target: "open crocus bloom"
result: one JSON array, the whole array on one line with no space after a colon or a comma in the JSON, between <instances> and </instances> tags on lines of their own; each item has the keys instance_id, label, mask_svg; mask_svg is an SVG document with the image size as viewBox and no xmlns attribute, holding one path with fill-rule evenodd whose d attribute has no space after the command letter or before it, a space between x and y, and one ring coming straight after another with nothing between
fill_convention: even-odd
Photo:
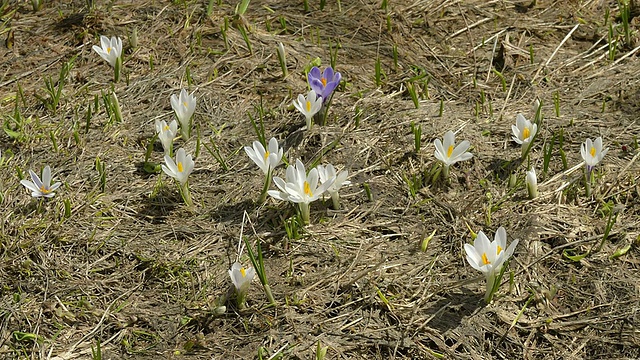
<instances>
[{"instance_id":1,"label":"open crocus bloom","mask_svg":"<svg viewBox=\"0 0 640 360\"><path fill-rule=\"evenodd\" d=\"M111 37L111 39L105 36L101 36L100 39L101 43L101 47L94 45L92 48L105 60L113 67L115 67L117 59L121 56L122 50L122 40L118 37Z\"/></svg>"},{"instance_id":2,"label":"open crocus bloom","mask_svg":"<svg viewBox=\"0 0 640 360\"><path fill-rule=\"evenodd\" d=\"M601 161L608 151L608 148L604 149L603 150L602 137L597 137L594 142L589 138L586 139L585 143L581 144L581 154L586 164L589 171L594 167Z\"/></svg>"},{"instance_id":3,"label":"open crocus bloom","mask_svg":"<svg viewBox=\"0 0 640 360\"><path fill-rule=\"evenodd\" d=\"M190 120L195 110L196 103L196 99L192 92L192 94L188 94L186 90L182 89L179 95L172 94L170 99L171 105L181 126L183 135L187 136L190 132Z\"/></svg>"},{"instance_id":4,"label":"open crocus bloom","mask_svg":"<svg viewBox=\"0 0 640 360\"><path fill-rule=\"evenodd\" d=\"M32 181L26 180L21 180L20 183L32 192L32 197L43 197L50 198L55 195L54 191L61 185L60 181L52 185L51 184L52 177L50 168L47 164L42 171L42 181L38 175L30 169L29 171Z\"/></svg>"},{"instance_id":5,"label":"open crocus bloom","mask_svg":"<svg viewBox=\"0 0 640 360\"><path fill-rule=\"evenodd\" d=\"M283 154L283 149L279 148L277 140L275 138L271 138L268 145L268 149L265 149L259 141L253 141L253 148L245 146L244 149L249 158L255 162L266 176L270 171L280 164Z\"/></svg>"},{"instance_id":6,"label":"open crocus bloom","mask_svg":"<svg viewBox=\"0 0 640 360\"><path fill-rule=\"evenodd\" d=\"M459 161L464 161L472 158L474 156L469 152L467 152L470 146L469 141L465 140L456 146L455 141L455 135L452 131L448 131L445 133L442 143L439 139L435 139L434 144L436 148L434 155L439 160L447 167Z\"/></svg>"},{"instance_id":7,"label":"open crocus bloom","mask_svg":"<svg viewBox=\"0 0 640 360\"><path fill-rule=\"evenodd\" d=\"M348 175L348 171L346 170L336 174L336 170L332 164L329 164L325 167L319 164L317 168L321 184L328 181L333 180L333 184L328 188L327 187L327 191L331 196L332 200L334 209L339 209L339 190L343 185L347 185L351 183L347 179Z\"/></svg>"},{"instance_id":8,"label":"open crocus bloom","mask_svg":"<svg viewBox=\"0 0 640 360\"><path fill-rule=\"evenodd\" d=\"M279 200L288 201L295 203L299 205L304 223L309 223L309 204L317 199L332 185L334 180L330 179L326 182L318 186L319 175L318 170L313 168L307 176L304 164L297 158L295 166L289 165L286 171L286 181L278 177L274 177L273 181L279 190L269 190L268 194Z\"/></svg>"},{"instance_id":9,"label":"open crocus bloom","mask_svg":"<svg viewBox=\"0 0 640 360\"><path fill-rule=\"evenodd\" d=\"M525 118L522 114L517 114L516 120L516 124L512 126L512 130L513 134L512 139L517 143L522 145L522 154L524 155L530 144L537 132L537 124L533 123Z\"/></svg>"},{"instance_id":10,"label":"open crocus bloom","mask_svg":"<svg viewBox=\"0 0 640 360\"><path fill-rule=\"evenodd\" d=\"M165 162L166 163L161 166L163 171L168 175L174 178L183 186L187 181L188 177L194 168L194 162L191 155L186 155L184 148L180 148L176 154L176 162L170 156L166 155L164 156Z\"/></svg>"},{"instance_id":11,"label":"open crocus bloom","mask_svg":"<svg viewBox=\"0 0 640 360\"><path fill-rule=\"evenodd\" d=\"M158 137L162 144L166 155L170 154L174 139L177 134L177 123L174 119L168 125L165 120L160 121L156 120L155 126Z\"/></svg>"},{"instance_id":12,"label":"open crocus bloom","mask_svg":"<svg viewBox=\"0 0 640 360\"><path fill-rule=\"evenodd\" d=\"M339 84L341 79L341 74L338 72L334 72L332 68L328 67L321 73L319 67L313 67L310 71L308 75L308 82L312 90L322 98L325 103L331 96L333 92Z\"/></svg>"},{"instance_id":13,"label":"open crocus bloom","mask_svg":"<svg viewBox=\"0 0 640 360\"><path fill-rule=\"evenodd\" d=\"M473 245L465 243L464 248L466 255L466 259L473 268L484 273L487 281L487 292L485 300L490 299L496 278L499 274L505 261L509 259L517 246L518 240L514 240L507 249L506 244L507 236L505 228L501 227L496 232L494 240L490 242L486 235L481 231L479 231Z\"/></svg>"},{"instance_id":14,"label":"open crocus bloom","mask_svg":"<svg viewBox=\"0 0 640 360\"><path fill-rule=\"evenodd\" d=\"M252 267L246 268L242 267L241 263L235 262L229 271L229 274L233 284L235 287L237 292L245 294L249 287L251 282L255 275L255 271Z\"/></svg>"},{"instance_id":15,"label":"open crocus bloom","mask_svg":"<svg viewBox=\"0 0 640 360\"><path fill-rule=\"evenodd\" d=\"M310 130L312 125L311 119L312 119L314 115L318 113L322 107L323 99L322 97L317 97L315 90L310 90L306 97L306 98L301 94L299 94L297 99L293 103L294 107L302 113L306 117L307 130Z\"/></svg>"}]
</instances>

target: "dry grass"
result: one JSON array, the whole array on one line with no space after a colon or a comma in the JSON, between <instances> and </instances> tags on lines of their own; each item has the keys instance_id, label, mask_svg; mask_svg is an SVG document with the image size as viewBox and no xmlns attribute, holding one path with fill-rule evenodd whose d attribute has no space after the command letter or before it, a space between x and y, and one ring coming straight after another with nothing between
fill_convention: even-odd
<instances>
[{"instance_id":1,"label":"dry grass","mask_svg":"<svg viewBox=\"0 0 640 360\"><path fill-rule=\"evenodd\" d=\"M91 347L101 340L104 359L137 358L257 358L313 359L317 342L329 347L327 359L429 359L441 357L452 359L630 359L640 357L639 311L640 288L637 243L640 222L638 153L640 64L634 43L621 45L614 60L609 60L605 8L611 7L611 20L619 13L616 1L563 2L543 0L531 7L507 1L391 1L387 10L379 2L366 0L330 2L322 12L314 0L306 14L298 1L252 1L246 15L252 54L236 28L228 27L226 47L220 30L226 17L232 23L234 4L215 5L207 18L205 2L146 1L100 2L89 12L82 1L57 1L34 13L26 2L10 2L1 15L0 32L9 42L0 47L0 108L5 122L17 107L25 120L18 140L0 134L0 189L2 193L0 231L0 358L91 359ZM317 159L349 169L352 185L342 191L344 209L336 212L320 202L312 204L312 222L301 239L287 239L282 222L292 214L291 208L270 198L265 205L255 205L263 180L240 148L257 138L248 119L262 102L266 135L287 143L289 159L301 158L307 165ZM172 119L169 96L188 86L187 68L198 100L195 118L201 143L216 142L230 167L226 172L202 146L190 182L196 208L188 212L171 181L143 171L146 144L153 135L155 119ZM256 234L246 226L245 234L264 243L267 273L279 306L269 307L257 280L250 290L247 309L239 312L228 302L226 314L214 315L214 309L230 288L227 270L234 260L244 212L248 212ZM334 99L329 123L293 141L304 121L290 105L293 97L307 89L303 69L316 56L328 65L331 45L338 43L337 67L345 81ZM464 260L463 244L471 241L468 227L492 234L503 225L511 240L521 239L511 264L513 283L505 280L495 301L483 305L484 280ZM523 180L525 165L517 165L520 149L511 142L510 127L519 111L530 118L533 99L542 99L544 120L530 158L540 174L541 197L528 201L521 179L515 192L507 186L511 169ZM425 178L435 163L432 141L448 130L459 131L458 138L472 141L473 160L453 166L451 185L433 185ZM111 85L112 69L90 49L100 34L126 36L137 27L140 47L126 50L124 65L127 80ZM593 197L586 197L581 183L580 142L602 135L610 150L599 169ZM38 169L49 163L64 185L50 202L32 199L18 182L28 169ZM85 132L85 115L95 96L113 87L123 109L124 122L111 125L102 105ZM43 106L45 78L57 77L64 62L75 60L56 113ZM581 254L599 244L607 222L606 203L622 209L602 250L574 263L562 254ZM543 148L562 132L567 166L563 166L557 141L548 174L541 175ZM415 82L424 95L417 110L405 86L421 71L427 76ZM277 41L285 44L290 75L283 80L275 51ZM423 149L415 154L410 122L421 123ZM106 165L106 189L102 192L95 158ZM376 59L380 59L384 75L378 87L374 73ZM405 179L424 179L413 196ZM420 242L436 230L426 252L420 252ZM613 252L630 244L627 255L611 259ZM150 161L161 162L161 148L157 143ZM196 140L177 144L195 153ZM554 96L559 93L560 116L555 116ZM71 204L71 217L65 218L64 201ZM16 95L20 84L26 102ZM636 34L636 18L630 28Z\"/></svg>"}]
</instances>

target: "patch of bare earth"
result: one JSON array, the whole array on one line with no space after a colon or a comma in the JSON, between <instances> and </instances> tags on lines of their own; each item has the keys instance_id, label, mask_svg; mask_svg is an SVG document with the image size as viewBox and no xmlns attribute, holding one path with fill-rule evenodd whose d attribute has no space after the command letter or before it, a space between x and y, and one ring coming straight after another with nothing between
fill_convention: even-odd
<instances>
[{"instance_id":1,"label":"patch of bare earth","mask_svg":"<svg viewBox=\"0 0 640 360\"><path fill-rule=\"evenodd\" d=\"M314 358L317 343L327 346L329 359L634 359L640 357L638 227L640 219L638 150L640 65L637 52L637 18L632 18L630 43L619 34L616 54L610 59L608 23L621 24L616 1L480 1L383 1L330 1L322 11L313 0L307 13L298 1L252 1L243 19L233 21L235 3L214 4L209 17L205 1L97 1L90 12L83 1L47 2L35 13L28 2L7 1L0 16L0 110L5 127L19 133L18 138L0 133L0 217L0 359L86 359L100 340L103 359L189 359ZM271 199L256 205L263 177L241 148L257 139L248 115L258 119L261 106L266 136L287 145L287 158L332 164L349 170L351 185L341 190L342 210L330 210L330 202L312 204L311 223L298 239L288 239L283 223L295 213L290 205ZM175 144L199 155L189 183L196 206L188 211L170 178L145 172L144 157L157 119L172 120L169 96L187 87L197 95L196 137ZM249 290L248 308L239 312L231 301L222 315L214 311L231 287L227 271L234 261L245 212L250 215L242 234L263 244L268 278L278 305L270 308L257 279ZM504 225L511 241L521 239L495 301L483 304L484 279L466 263L463 245L471 241L469 229L492 234ZM328 124L303 133L304 118L290 105L294 97L306 91L305 67L318 56L326 67L337 48L336 68L345 79L333 99ZM519 164L520 148L510 139L517 112L533 119L532 102L541 99L543 118L529 161L538 171L541 197L529 201L523 183L528 161ZM452 166L450 183L432 182L435 161L433 141L449 129L472 143L473 160ZM601 135L610 150L599 167L592 196L585 197L579 144ZM19 182L30 168L38 171L47 163L63 186L47 201L33 200ZM113 85L111 68L91 49L100 35L123 37L125 46L123 79ZM57 79L64 63L73 61L56 110L49 109L44 79ZM125 119L120 124L110 121L101 97L114 89ZM285 44L289 76L283 78L275 51L277 42ZM422 126L422 150L415 152L411 123ZM547 173L542 172L544 149L554 143ZM615 207L614 225L598 252L610 214ZM247 24L251 51L234 25ZM162 147L156 143L149 161L162 162ZM133 50L126 37L137 28L139 46ZM225 159L226 170L212 155L213 142ZM420 107L415 106L406 86L415 87ZM435 230L426 252L420 250L421 241ZM509 174L518 175L517 187L509 188ZM105 166L104 190L96 162ZM628 246L628 252L619 258L610 256ZM579 262L567 258L589 252ZM382 72L376 80L376 59ZM16 107L23 118L16 124Z\"/></svg>"}]
</instances>

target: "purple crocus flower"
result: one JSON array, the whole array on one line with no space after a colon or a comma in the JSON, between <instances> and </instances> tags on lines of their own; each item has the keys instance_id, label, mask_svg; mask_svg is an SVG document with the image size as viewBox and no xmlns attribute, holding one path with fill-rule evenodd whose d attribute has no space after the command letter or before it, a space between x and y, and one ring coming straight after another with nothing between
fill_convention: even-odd
<instances>
[{"instance_id":1,"label":"purple crocus flower","mask_svg":"<svg viewBox=\"0 0 640 360\"><path fill-rule=\"evenodd\" d=\"M321 74L319 67L313 67L308 75L308 81L311 88L313 90L321 97L325 103L331 96L336 87L338 86L341 80L341 74L338 72L334 72L332 68L328 66Z\"/></svg>"}]
</instances>

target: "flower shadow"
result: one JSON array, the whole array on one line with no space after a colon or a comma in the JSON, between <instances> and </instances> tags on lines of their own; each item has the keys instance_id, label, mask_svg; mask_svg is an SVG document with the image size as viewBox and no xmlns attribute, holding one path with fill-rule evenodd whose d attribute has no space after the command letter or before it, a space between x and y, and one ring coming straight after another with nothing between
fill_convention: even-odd
<instances>
[{"instance_id":1,"label":"flower shadow","mask_svg":"<svg viewBox=\"0 0 640 360\"><path fill-rule=\"evenodd\" d=\"M509 179L510 175L517 171L521 164L522 164L522 160L519 158L511 160L497 159L492 160L489 166L489 170L496 176L500 179L504 181Z\"/></svg>"},{"instance_id":2,"label":"flower shadow","mask_svg":"<svg viewBox=\"0 0 640 360\"><path fill-rule=\"evenodd\" d=\"M179 193L174 188L164 186L159 189L158 193L151 197L147 196L141 196L141 205L137 212L137 217L152 224L157 224L164 223L167 217L171 215L177 208L183 205L183 201Z\"/></svg>"},{"instance_id":3,"label":"flower shadow","mask_svg":"<svg viewBox=\"0 0 640 360\"><path fill-rule=\"evenodd\" d=\"M236 222L242 219L245 211L250 214L256 207L252 199L244 199L243 201L236 203L226 203L215 208L208 212L208 215L213 219L218 222Z\"/></svg>"},{"instance_id":4,"label":"flower shadow","mask_svg":"<svg viewBox=\"0 0 640 360\"><path fill-rule=\"evenodd\" d=\"M484 305L483 294L473 292L465 288L462 288L462 293L448 294L443 298L439 300L424 312L429 321L427 326L442 333L455 328L459 326L464 318L471 315Z\"/></svg>"}]
</instances>

